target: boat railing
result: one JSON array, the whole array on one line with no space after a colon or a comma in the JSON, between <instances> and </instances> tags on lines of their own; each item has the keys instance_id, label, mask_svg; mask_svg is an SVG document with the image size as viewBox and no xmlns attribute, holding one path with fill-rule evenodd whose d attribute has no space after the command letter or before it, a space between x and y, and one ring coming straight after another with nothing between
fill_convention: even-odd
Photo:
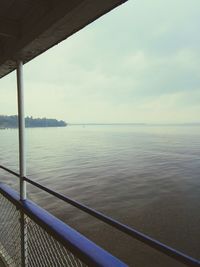
<instances>
[{"instance_id":1,"label":"boat railing","mask_svg":"<svg viewBox=\"0 0 200 267\"><path fill-rule=\"evenodd\" d=\"M70 227L63 222L28 199L21 201L19 194L8 186L0 182L0 257L6 267L28 267L49 267L53 266L56 267L67 266L72 267L99 266L104 267L108 266L115 267L127 267L127 265Z\"/></svg>"},{"instance_id":2,"label":"boat railing","mask_svg":"<svg viewBox=\"0 0 200 267\"><path fill-rule=\"evenodd\" d=\"M2 183L0 186L1 199L0 204L2 216L0 216L0 231L7 232L12 240L17 240L15 245L11 243L11 250L8 244L5 246L4 241L10 243L3 234L0 238L0 252L4 254L4 258L9 257L6 255L13 255L11 258L20 261L20 257L24 255L30 266L40 266L34 263L37 257L42 260L46 261L48 265L41 265L44 266L117 266L126 266L125 264L81 235L77 232L29 200L21 201L17 193ZM119 222L110 217L59 193L24 176L23 180L65 202L110 225L131 237L136 239L174 259L188 266L200 266L200 261L158 241L155 239L135 229ZM19 242L21 234L19 223L17 227L16 217L22 219L21 213L25 214L24 224L26 244L22 252L19 252ZM0 168L20 178L19 174L5 167L0 165ZM6 224L7 221L8 221L13 223ZM16 265L7 265L11 267ZM52 261L55 264L50 264ZM55 263L58 259L57 265ZM14 255L13 251L16 251ZM20 264L15 266L21 266ZM64 262L68 264L63 264Z\"/></svg>"}]
</instances>

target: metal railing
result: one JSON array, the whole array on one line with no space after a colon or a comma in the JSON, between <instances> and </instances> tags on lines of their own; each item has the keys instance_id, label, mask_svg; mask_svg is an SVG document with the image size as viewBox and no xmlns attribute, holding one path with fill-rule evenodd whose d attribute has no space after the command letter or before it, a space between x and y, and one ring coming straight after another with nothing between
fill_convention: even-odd
<instances>
[{"instance_id":1,"label":"metal railing","mask_svg":"<svg viewBox=\"0 0 200 267\"><path fill-rule=\"evenodd\" d=\"M59 267L63 266L76 267L96 266L107 267L124 267L128 266L104 250L52 215L29 200L21 201L19 194L5 184L0 184L0 255L6 266L13 267L25 266L36 267ZM23 225L26 227L25 246L27 250L25 254L26 256L25 265L22 260L22 245L21 238L25 239L21 233L21 211L24 215Z\"/></svg>"},{"instance_id":2,"label":"metal railing","mask_svg":"<svg viewBox=\"0 0 200 267\"><path fill-rule=\"evenodd\" d=\"M24 176L23 180L46 192L60 199L89 214L108 224L133 238L134 238L155 249L176 260L188 266L200 266L200 261L183 253L172 248L162 243L157 240L150 237L141 232L140 232L135 229L121 223L95 210L69 198L50 189ZM5 167L1 166L0 167L0 168L18 177L20 177L21 176L17 173ZM112 266L108 264L104 266Z\"/></svg>"}]
</instances>

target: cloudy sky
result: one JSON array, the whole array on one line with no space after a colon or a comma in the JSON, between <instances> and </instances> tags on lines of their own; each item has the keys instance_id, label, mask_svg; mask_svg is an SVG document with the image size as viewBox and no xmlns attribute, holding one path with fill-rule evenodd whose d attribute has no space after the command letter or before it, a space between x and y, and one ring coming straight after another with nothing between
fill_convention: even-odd
<instances>
[{"instance_id":1,"label":"cloudy sky","mask_svg":"<svg viewBox=\"0 0 200 267\"><path fill-rule=\"evenodd\" d=\"M72 123L82 123L90 122L103 123L119 122L172 123L195 122L200 121L200 36L199 32L200 20L200 0L129 0L128 2L102 17L95 22L24 66L25 94L26 106L25 104L26 115L37 117L50 117L65 120ZM15 72L0 80L0 114L17 114Z\"/></svg>"}]
</instances>

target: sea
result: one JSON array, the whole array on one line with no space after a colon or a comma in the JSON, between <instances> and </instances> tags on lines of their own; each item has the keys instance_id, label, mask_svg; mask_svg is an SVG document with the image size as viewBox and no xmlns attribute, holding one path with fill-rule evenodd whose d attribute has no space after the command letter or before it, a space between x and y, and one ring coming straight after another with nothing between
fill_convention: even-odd
<instances>
[{"instance_id":1,"label":"sea","mask_svg":"<svg viewBox=\"0 0 200 267\"><path fill-rule=\"evenodd\" d=\"M195 258L200 258L200 125L69 125L62 128L26 128L26 136L27 176L32 179L56 191L93 208L170 246ZM185 266L164 255L103 223L79 210L32 186L27 185L28 197L81 233L131 266L140 267L174 267ZM17 129L0 130L0 164L18 172L18 134ZM18 190L19 183L17 178L1 170L0 180Z\"/></svg>"}]
</instances>

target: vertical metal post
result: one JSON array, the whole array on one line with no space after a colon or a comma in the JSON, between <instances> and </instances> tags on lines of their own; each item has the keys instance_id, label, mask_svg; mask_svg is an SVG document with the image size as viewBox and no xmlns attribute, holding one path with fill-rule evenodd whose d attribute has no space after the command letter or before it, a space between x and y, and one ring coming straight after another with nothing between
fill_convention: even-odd
<instances>
[{"instance_id":1,"label":"vertical metal post","mask_svg":"<svg viewBox=\"0 0 200 267\"><path fill-rule=\"evenodd\" d=\"M19 134L19 157L20 185L20 199L25 201L26 197L26 183L23 178L26 174L26 168L25 149L25 126L24 107L24 95L23 76L23 65L22 61L18 61L17 64L17 81L18 101L18 114Z\"/></svg>"},{"instance_id":2,"label":"vertical metal post","mask_svg":"<svg viewBox=\"0 0 200 267\"><path fill-rule=\"evenodd\" d=\"M24 176L26 176L26 167L25 146L25 126L24 105L24 97L23 76L23 62L18 60L17 65L17 81L18 103L18 115L19 143L19 161L20 183L20 200L22 201L26 200L26 183L24 180ZM26 217L23 211L21 209L20 213L20 217L21 239L21 265L22 267L26 267L27 265L27 230Z\"/></svg>"}]
</instances>

